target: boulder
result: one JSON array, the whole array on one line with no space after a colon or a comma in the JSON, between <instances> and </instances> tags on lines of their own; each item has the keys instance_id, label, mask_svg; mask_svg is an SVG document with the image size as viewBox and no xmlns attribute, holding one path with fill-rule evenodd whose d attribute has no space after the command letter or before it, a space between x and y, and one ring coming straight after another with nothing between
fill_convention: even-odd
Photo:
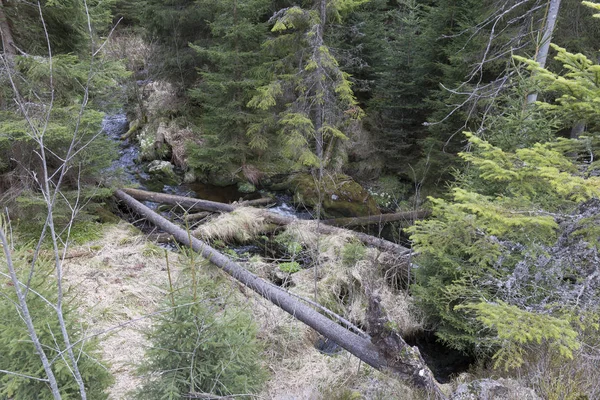
<instances>
[{"instance_id":1,"label":"boulder","mask_svg":"<svg viewBox=\"0 0 600 400\"><path fill-rule=\"evenodd\" d=\"M152 175L157 179L166 184L177 185L180 183L180 179L175 173L173 164L167 161L155 160L147 165L146 169L148 173Z\"/></svg>"}]
</instances>

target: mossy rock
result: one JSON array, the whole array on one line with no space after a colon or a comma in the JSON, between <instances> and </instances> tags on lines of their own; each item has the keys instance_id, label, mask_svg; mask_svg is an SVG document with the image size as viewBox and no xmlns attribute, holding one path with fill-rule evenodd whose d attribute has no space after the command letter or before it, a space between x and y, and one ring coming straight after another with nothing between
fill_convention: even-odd
<instances>
[{"instance_id":1,"label":"mossy rock","mask_svg":"<svg viewBox=\"0 0 600 400\"><path fill-rule=\"evenodd\" d=\"M181 180L174 171L174 167L169 161L154 160L147 165L145 169L151 175L153 180L161 183L167 185L175 186L181 184Z\"/></svg>"},{"instance_id":2,"label":"mossy rock","mask_svg":"<svg viewBox=\"0 0 600 400\"><path fill-rule=\"evenodd\" d=\"M224 170L211 170L204 174L199 175L198 180L202 183L220 187L224 187L233 185L237 184L240 180L239 178L228 171Z\"/></svg>"},{"instance_id":3,"label":"mossy rock","mask_svg":"<svg viewBox=\"0 0 600 400\"><path fill-rule=\"evenodd\" d=\"M319 184L316 178L307 173L293 175L288 182L288 189L294 193L294 203L301 204L316 209L319 202L319 192L322 196L322 216L326 218L367 216L370 215L376 215L381 213L375 201L366 190L349 176L341 174L325 175Z\"/></svg>"}]
</instances>

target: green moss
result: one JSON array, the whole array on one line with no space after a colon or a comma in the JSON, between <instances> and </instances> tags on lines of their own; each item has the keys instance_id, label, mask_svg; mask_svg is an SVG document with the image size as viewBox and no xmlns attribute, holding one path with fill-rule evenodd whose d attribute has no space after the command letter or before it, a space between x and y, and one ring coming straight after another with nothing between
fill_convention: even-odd
<instances>
[{"instance_id":1,"label":"green moss","mask_svg":"<svg viewBox=\"0 0 600 400\"><path fill-rule=\"evenodd\" d=\"M288 273L295 273L301 270L299 262L294 261L290 261L292 262L288 262L280 263L278 266L281 271Z\"/></svg>"},{"instance_id":2,"label":"green moss","mask_svg":"<svg viewBox=\"0 0 600 400\"><path fill-rule=\"evenodd\" d=\"M294 202L300 204L317 209L320 202L322 205L321 212L322 216L327 218L344 217L352 217L381 214L375 201L365 189L347 175L339 174L327 175L319 182L311 174L295 174L290 180L287 186L290 190L294 192Z\"/></svg>"},{"instance_id":3,"label":"green moss","mask_svg":"<svg viewBox=\"0 0 600 400\"><path fill-rule=\"evenodd\" d=\"M71 243L77 245L81 245L93 241L100 239L102 236L104 227L101 223L90 221L82 221L74 224L72 228L70 237Z\"/></svg>"},{"instance_id":4,"label":"green moss","mask_svg":"<svg viewBox=\"0 0 600 400\"><path fill-rule=\"evenodd\" d=\"M237 186L238 191L242 193L253 193L257 190L255 186L252 183L248 182L239 182Z\"/></svg>"},{"instance_id":5,"label":"green moss","mask_svg":"<svg viewBox=\"0 0 600 400\"><path fill-rule=\"evenodd\" d=\"M74 223L71 228L69 236L69 245L80 245L100 239L104 228L103 224L93 221L80 221ZM15 232L22 242L30 242L34 243L39 240L42 230L42 226L36 222L24 221L20 220L18 223ZM49 233L46 233L46 237L41 246L45 248L51 248L52 244ZM66 233L62 233L61 238L66 240Z\"/></svg>"}]
</instances>

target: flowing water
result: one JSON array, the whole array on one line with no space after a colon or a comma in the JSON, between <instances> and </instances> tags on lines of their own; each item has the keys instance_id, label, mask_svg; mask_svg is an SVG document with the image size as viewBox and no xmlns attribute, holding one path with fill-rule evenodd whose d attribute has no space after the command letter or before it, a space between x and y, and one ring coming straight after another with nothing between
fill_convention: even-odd
<instances>
[{"instance_id":1,"label":"flowing water","mask_svg":"<svg viewBox=\"0 0 600 400\"><path fill-rule=\"evenodd\" d=\"M236 186L221 187L200 183L195 183L176 185L169 185L150 175L144 169L144 164L139 159L140 152L139 145L130 139L121 140L121 136L128 131L129 123L125 113L119 112L114 114L106 115L103 120L102 127L105 134L119 144L119 157L108 172L120 176L128 183L136 185L141 189L198 198L217 202L228 203L241 200L248 200L260 197L259 193L249 195L239 192ZM297 211L291 204L291 197L283 194L277 194L275 199L276 205L269 210L282 215L303 219L311 219L312 215L306 211Z\"/></svg>"}]
</instances>

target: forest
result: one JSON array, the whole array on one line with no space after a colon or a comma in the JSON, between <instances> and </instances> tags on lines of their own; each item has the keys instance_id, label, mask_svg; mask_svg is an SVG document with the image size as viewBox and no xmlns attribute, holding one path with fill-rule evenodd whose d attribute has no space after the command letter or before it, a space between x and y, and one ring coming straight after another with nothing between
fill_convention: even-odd
<instances>
[{"instance_id":1,"label":"forest","mask_svg":"<svg viewBox=\"0 0 600 400\"><path fill-rule=\"evenodd\" d=\"M600 151L600 2L571 0L0 0L0 400L89 399L536 399L571 400L600 399L600 165Z\"/></svg>"}]
</instances>

